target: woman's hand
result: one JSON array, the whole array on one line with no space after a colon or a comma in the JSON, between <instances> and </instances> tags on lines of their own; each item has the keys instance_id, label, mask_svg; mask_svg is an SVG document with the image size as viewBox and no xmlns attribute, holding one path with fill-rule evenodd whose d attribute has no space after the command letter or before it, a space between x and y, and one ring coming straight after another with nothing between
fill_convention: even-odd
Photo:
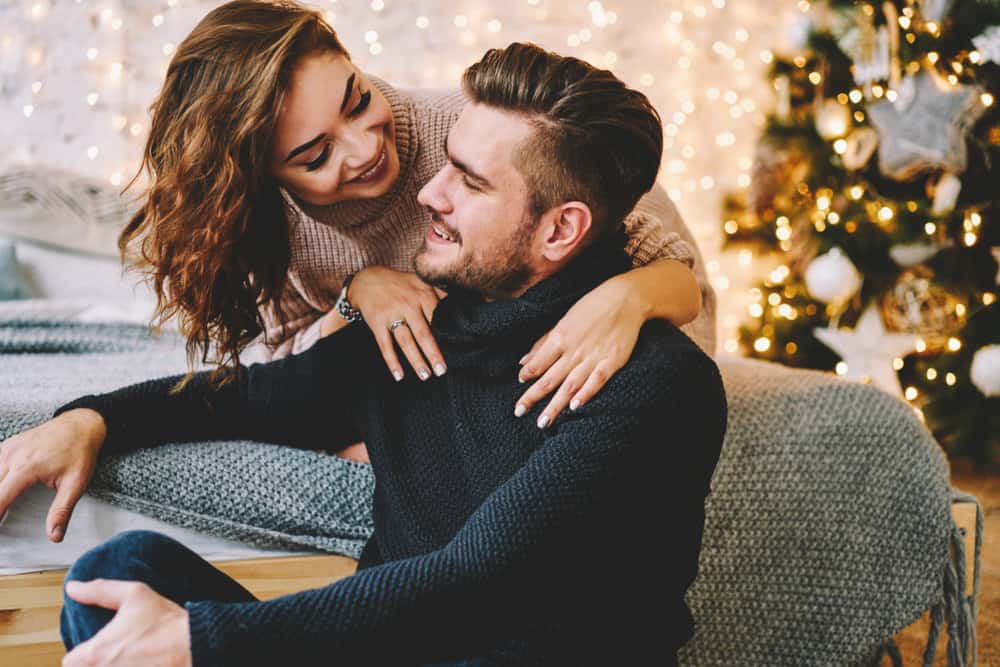
<instances>
[{"instance_id":1,"label":"woman's hand","mask_svg":"<svg viewBox=\"0 0 1000 667\"><path fill-rule=\"evenodd\" d=\"M99 451L106 436L105 424L100 414L90 409L74 409L29 430L16 435L0 444L0 517L6 512L20 494L35 484L44 484L57 492L47 516L46 531L51 542L60 542L65 534L73 509L87 487L95 469Z\"/></svg>"},{"instance_id":2,"label":"woman's hand","mask_svg":"<svg viewBox=\"0 0 1000 667\"><path fill-rule=\"evenodd\" d=\"M534 405L557 389L556 393L538 419L538 428L546 428L568 405L572 411L584 404L600 391L609 379L628 362L637 341L639 332L649 315L649 309L623 277L619 276L605 282L586 295L569 310L551 331L541 338L521 360L520 382L525 382L540 377L517 402L514 415L521 416L531 410Z\"/></svg>"},{"instance_id":3,"label":"woman's hand","mask_svg":"<svg viewBox=\"0 0 1000 667\"><path fill-rule=\"evenodd\" d=\"M379 266L370 266L357 273L350 285L348 298L353 307L361 312L365 321L372 330L388 368L397 381L403 378L404 373L393 343L398 343L410 365L422 380L428 380L432 371L439 376L447 372L444 359L432 334L429 325L442 292L428 285L413 273L402 272ZM404 321L393 328L393 322Z\"/></svg>"}]
</instances>

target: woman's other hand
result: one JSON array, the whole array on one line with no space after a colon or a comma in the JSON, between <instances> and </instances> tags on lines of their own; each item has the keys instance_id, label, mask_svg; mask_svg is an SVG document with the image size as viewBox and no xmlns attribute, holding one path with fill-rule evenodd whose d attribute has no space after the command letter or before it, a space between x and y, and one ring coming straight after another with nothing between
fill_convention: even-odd
<instances>
[{"instance_id":1,"label":"woman's other hand","mask_svg":"<svg viewBox=\"0 0 1000 667\"><path fill-rule=\"evenodd\" d=\"M648 317L648 307L630 288L627 281L612 278L588 293L569 310L551 331L541 338L521 360L520 382L526 382L540 377L519 399L515 408L515 416L521 416L530 411L534 405L550 394L556 392L537 420L539 428L546 428L568 405L572 411L584 404L600 391L610 378L626 364L636 344L640 330Z\"/></svg>"},{"instance_id":2,"label":"woman's other hand","mask_svg":"<svg viewBox=\"0 0 1000 667\"><path fill-rule=\"evenodd\" d=\"M106 428L101 414L89 409L73 409L38 426L14 436L0 444L0 517L7 511L19 495L35 484L43 484L57 491L46 520L46 531L51 541L60 542L65 534L75 505L86 489L95 469L99 451L106 437Z\"/></svg>"}]
</instances>

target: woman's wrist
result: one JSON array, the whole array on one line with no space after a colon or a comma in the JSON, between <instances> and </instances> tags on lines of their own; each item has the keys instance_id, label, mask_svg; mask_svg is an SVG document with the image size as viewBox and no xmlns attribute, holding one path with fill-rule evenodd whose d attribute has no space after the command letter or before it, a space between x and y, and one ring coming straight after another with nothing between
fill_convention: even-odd
<instances>
[{"instance_id":1,"label":"woman's wrist","mask_svg":"<svg viewBox=\"0 0 1000 667\"><path fill-rule=\"evenodd\" d=\"M608 279L607 284L611 290L612 298L616 298L622 307L635 314L644 322L654 318L654 310L655 304L646 292L645 283L640 276L636 275L637 269Z\"/></svg>"}]
</instances>

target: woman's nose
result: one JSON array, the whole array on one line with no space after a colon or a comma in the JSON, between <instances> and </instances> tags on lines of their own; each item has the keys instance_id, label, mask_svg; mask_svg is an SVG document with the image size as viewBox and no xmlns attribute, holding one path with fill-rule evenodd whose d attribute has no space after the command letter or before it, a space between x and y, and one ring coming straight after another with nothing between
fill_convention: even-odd
<instances>
[{"instance_id":1,"label":"woman's nose","mask_svg":"<svg viewBox=\"0 0 1000 667\"><path fill-rule=\"evenodd\" d=\"M368 166L379 157L378 153L382 147L379 144L379 133L359 129L354 131L345 132L340 140L342 146L346 154L344 162L349 169L356 169Z\"/></svg>"}]
</instances>

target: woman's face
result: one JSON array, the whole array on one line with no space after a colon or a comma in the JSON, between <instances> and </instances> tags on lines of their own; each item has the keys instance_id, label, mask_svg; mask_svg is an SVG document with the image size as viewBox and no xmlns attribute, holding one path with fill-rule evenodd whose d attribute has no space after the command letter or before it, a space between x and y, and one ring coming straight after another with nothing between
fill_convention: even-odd
<instances>
[{"instance_id":1,"label":"woman's face","mask_svg":"<svg viewBox=\"0 0 1000 667\"><path fill-rule=\"evenodd\" d=\"M391 108L383 95L345 56L329 53L306 56L295 70L279 114L271 158L272 172L280 184L304 201L316 205L326 205L345 200L377 197L389 191L399 174L399 160L395 143L395 129Z\"/></svg>"}]
</instances>

